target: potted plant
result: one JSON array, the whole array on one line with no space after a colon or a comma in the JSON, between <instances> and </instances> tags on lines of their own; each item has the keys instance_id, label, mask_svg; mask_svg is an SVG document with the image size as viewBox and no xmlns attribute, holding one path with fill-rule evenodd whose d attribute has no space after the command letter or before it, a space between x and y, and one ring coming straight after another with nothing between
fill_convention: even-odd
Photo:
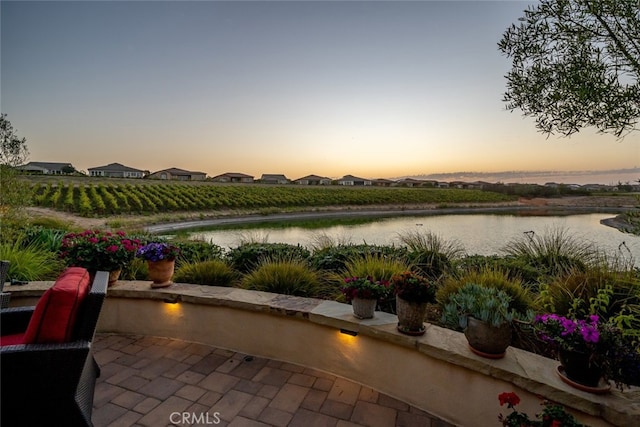
<instances>
[{"instance_id":1,"label":"potted plant","mask_svg":"<svg viewBox=\"0 0 640 427\"><path fill-rule=\"evenodd\" d=\"M79 233L68 233L63 237L59 255L64 261L67 266L73 266L84 267L93 274L97 271L110 271L109 285L116 282L123 267L132 261L140 244L139 240L128 237L124 231L111 232L96 230L86 230Z\"/></svg>"},{"instance_id":2,"label":"potted plant","mask_svg":"<svg viewBox=\"0 0 640 427\"><path fill-rule=\"evenodd\" d=\"M632 337L625 335L613 321L605 322L598 315L592 314L580 319L552 314L541 314L534 318L533 329L537 337L554 350L560 362L557 373L564 382L582 390L594 393L607 392L610 388L607 380L613 380L620 389L624 384L633 385L640 385L640 354L638 350L638 344L633 342Z\"/></svg>"},{"instance_id":3,"label":"potted plant","mask_svg":"<svg viewBox=\"0 0 640 427\"><path fill-rule=\"evenodd\" d=\"M376 306L379 299L385 297L389 291L389 284L385 281L374 281L370 275L366 277L351 277L343 279L346 285L340 289L345 296L348 302L352 304L354 316L360 319L364 319L373 318Z\"/></svg>"},{"instance_id":4,"label":"potted plant","mask_svg":"<svg viewBox=\"0 0 640 427\"><path fill-rule=\"evenodd\" d=\"M511 297L503 291L493 287L482 286L474 283L470 283L463 286L456 292L451 295L444 307L442 320L445 325L462 328L472 351L484 357L495 358L500 358L504 356L506 349L511 344L512 332L512 320L517 319L522 320L532 316L532 312L523 315L510 308Z\"/></svg>"},{"instance_id":5,"label":"potted plant","mask_svg":"<svg viewBox=\"0 0 640 427\"><path fill-rule=\"evenodd\" d=\"M151 242L141 247L136 251L136 256L147 261L148 271L149 277L152 281L151 288L157 288L166 287L172 284L171 280L175 269L175 259L180 254L180 250L177 246L164 242Z\"/></svg>"},{"instance_id":6,"label":"potted plant","mask_svg":"<svg viewBox=\"0 0 640 427\"><path fill-rule=\"evenodd\" d=\"M424 321L428 304L435 302L435 297L436 289L435 284L430 281L425 277L410 271L406 271L391 277L391 285L396 298L396 311L398 318L398 324L397 329L401 332L410 335L421 335L425 333Z\"/></svg>"},{"instance_id":7,"label":"potted plant","mask_svg":"<svg viewBox=\"0 0 640 427\"><path fill-rule=\"evenodd\" d=\"M498 395L500 406L506 405L513 411L508 415L499 414L498 419L504 427L582 427L583 425L578 422L573 415L567 412L563 406L547 401L542 401L543 408L542 412L536 415L536 419L532 420L526 413L515 410L515 406L520 403L520 398L515 392L505 392Z\"/></svg>"}]
</instances>

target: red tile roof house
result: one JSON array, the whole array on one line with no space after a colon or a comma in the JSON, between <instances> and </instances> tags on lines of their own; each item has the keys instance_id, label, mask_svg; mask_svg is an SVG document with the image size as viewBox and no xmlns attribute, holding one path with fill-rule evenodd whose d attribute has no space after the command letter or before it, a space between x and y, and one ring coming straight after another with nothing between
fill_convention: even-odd
<instances>
[{"instance_id":1,"label":"red tile roof house","mask_svg":"<svg viewBox=\"0 0 640 427\"><path fill-rule=\"evenodd\" d=\"M254 183L254 176L248 175L241 173L235 173L229 172L223 174L217 175L211 179L216 182L231 183Z\"/></svg>"},{"instance_id":2,"label":"red tile roof house","mask_svg":"<svg viewBox=\"0 0 640 427\"><path fill-rule=\"evenodd\" d=\"M294 183L301 185L330 185L333 181L327 177L323 177L316 175L307 175L307 176L294 180Z\"/></svg>"},{"instance_id":3,"label":"red tile roof house","mask_svg":"<svg viewBox=\"0 0 640 427\"><path fill-rule=\"evenodd\" d=\"M29 162L26 164L18 167L17 169L27 172L38 174L51 175L64 175L65 173L62 169L69 168L74 168L70 163L48 162Z\"/></svg>"},{"instance_id":4,"label":"red tile roof house","mask_svg":"<svg viewBox=\"0 0 640 427\"><path fill-rule=\"evenodd\" d=\"M92 168L88 168L90 176L97 177L131 178L144 178L144 171L139 169L133 168L123 165L119 163L112 163L107 165Z\"/></svg>"},{"instance_id":5,"label":"red tile roof house","mask_svg":"<svg viewBox=\"0 0 640 427\"><path fill-rule=\"evenodd\" d=\"M281 174L263 174L261 177L260 181L261 183L270 184L288 184L291 182L290 181L285 175Z\"/></svg>"},{"instance_id":6,"label":"red tile roof house","mask_svg":"<svg viewBox=\"0 0 640 427\"><path fill-rule=\"evenodd\" d=\"M177 168L169 168L152 173L146 177L152 179L170 180L189 181L202 181L206 179L206 173L202 172L195 172Z\"/></svg>"}]
</instances>

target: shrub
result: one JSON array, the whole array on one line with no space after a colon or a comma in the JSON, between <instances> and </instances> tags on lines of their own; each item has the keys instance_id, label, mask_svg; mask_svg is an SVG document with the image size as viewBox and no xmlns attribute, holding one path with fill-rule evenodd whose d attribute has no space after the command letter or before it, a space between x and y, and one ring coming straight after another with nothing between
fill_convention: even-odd
<instances>
[{"instance_id":1,"label":"shrub","mask_svg":"<svg viewBox=\"0 0 640 427\"><path fill-rule=\"evenodd\" d=\"M221 260L216 259L199 262L184 262L175 273L173 281L178 282L203 285L231 287L239 280L239 274L232 269L228 264Z\"/></svg>"},{"instance_id":2,"label":"shrub","mask_svg":"<svg viewBox=\"0 0 640 427\"><path fill-rule=\"evenodd\" d=\"M541 275L553 276L576 270L583 270L597 258L598 252L591 243L581 240L562 229L553 229L540 236L532 231L508 243L503 249L506 254L522 260L527 264L540 271Z\"/></svg>"},{"instance_id":3,"label":"shrub","mask_svg":"<svg viewBox=\"0 0 640 427\"><path fill-rule=\"evenodd\" d=\"M431 232L424 233L416 231L403 233L399 235L400 240L408 249L407 257L409 262L417 268L421 274L429 278L437 279L452 270L453 262L458 259L464 254L464 250L461 244L456 241L448 241Z\"/></svg>"},{"instance_id":4,"label":"shrub","mask_svg":"<svg viewBox=\"0 0 640 427\"><path fill-rule=\"evenodd\" d=\"M449 301L451 295L455 293L466 284L473 283L492 288L504 291L511 298L510 307L511 308L523 313L534 307L534 302L532 293L523 284L519 279L510 277L508 273L500 269L496 269L489 267L486 267L475 270L470 270L459 273L457 276L447 276L444 280L442 285L437 292L436 299L441 306L445 306Z\"/></svg>"},{"instance_id":5,"label":"shrub","mask_svg":"<svg viewBox=\"0 0 640 427\"><path fill-rule=\"evenodd\" d=\"M390 246L382 246L363 244L340 244L335 246L328 246L315 250L309 259L310 265L317 269L332 272L338 273L346 268L346 264L358 258L362 259L368 256L383 256L400 259L406 259L406 248Z\"/></svg>"},{"instance_id":6,"label":"shrub","mask_svg":"<svg viewBox=\"0 0 640 427\"><path fill-rule=\"evenodd\" d=\"M539 270L522 259L514 256L507 256L491 255L487 256L479 255L471 255L463 258L456 263L456 274L470 270L477 270L486 269L503 271L510 278L520 281L524 284L533 288L537 288L539 280L541 279L541 274Z\"/></svg>"},{"instance_id":7,"label":"shrub","mask_svg":"<svg viewBox=\"0 0 640 427\"><path fill-rule=\"evenodd\" d=\"M362 257L357 257L347 262L344 269L339 273L330 275L333 281L340 282L346 277L370 277L375 281L390 281L393 275L409 270L409 266L405 261L391 257L378 254L371 255L366 254Z\"/></svg>"},{"instance_id":8,"label":"shrub","mask_svg":"<svg viewBox=\"0 0 640 427\"><path fill-rule=\"evenodd\" d=\"M596 267L592 267L584 271L580 270L570 271L554 278L547 284L543 286L538 297L538 303L545 311L557 313L561 315L567 315L573 312L591 312L608 319L615 317L624 311L640 306L640 280L632 270L624 271L614 271L602 265ZM633 322L636 329L640 329L640 318ZM598 311L594 311L589 308L597 302ZM600 295L606 295L603 299Z\"/></svg>"},{"instance_id":9,"label":"shrub","mask_svg":"<svg viewBox=\"0 0 640 427\"><path fill-rule=\"evenodd\" d=\"M177 259L176 266L178 267L183 263L194 263L211 260L222 260L224 253L222 247L213 243L200 240L181 240L175 239L171 243L180 249L180 254Z\"/></svg>"},{"instance_id":10,"label":"shrub","mask_svg":"<svg viewBox=\"0 0 640 427\"><path fill-rule=\"evenodd\" d=\"M51 251L36 244L23 245L20 239L13 242L0 243L0 259L9 261L10 263L7 279L12 279L24 281L53 280L61 273L64 268L64 264L57 258L56 253Z\"/></svg>"},{"instance_id":11,"label":"shrub","mask_svg":"<svg viewBox=\"0 0 640 427\"><path fill-rule=\"evenodd\" d=\"M26 246L33 245L39 246L52 252L56 252L60 249L63 238L67 232L67 230L46 228L41 226L29 226L22 230L22 244Z\"/></svg>"},{"instance_id":12,"label":"shrub","mask_svg":"<svg viewBox=\"0 0 640 427\"><path fill-rule=\"evenodd\" d=\"M255 269L243 277L242 286L247 289L255 290L306 297L320 297L326 295L326 290L322 287L318 273L314 270L307 266L305 262L298 259L266 258L259 263Z\"/></svg>"},{"instance_id":13,"label":"shrub","mask_svg":"<svg viewBox=\"0 0 640 427\"><path fill-rule=\"evenodd\" d=\"M234 269L243 273L247 273L253 269L264 260L269 258L278 259L285 259L306 261L309 257L310 253L307 249L300 245L294 245L282 243L245 243L227 252L226 257L230 264Z\"/></svg>"}]
</instances>

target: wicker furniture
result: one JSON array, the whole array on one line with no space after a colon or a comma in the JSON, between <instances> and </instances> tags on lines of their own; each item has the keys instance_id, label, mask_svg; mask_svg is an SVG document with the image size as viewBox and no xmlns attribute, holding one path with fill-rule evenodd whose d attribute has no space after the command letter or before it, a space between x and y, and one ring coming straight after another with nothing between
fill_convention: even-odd
<instances>
[{"instance_id":1,"label":"wicker furniture","mask_svg":"<svg viewBox=\"0 0 640 427\"><path fill-rule=\"evenodd\" d=\"M8 345L0 346L2 403L1 420L2 425L38 426L43 425L92 426L91 418L95 383L100 370L93 356L91 347L98 319L107 290L108 272L98 272L95 277L88 293L78 305L70 342ZM2 336L20 333L26 331L35 307L17 307L0 310Z\"/></svg>"},{"instance_id":2,"label":"wicker furniture","mask_svg":"<svg viewBox=\"0 0 640 427\"><path fill-rule=\"evenodd\" d=\"M8 292L4 292L4 286L6 281L10 263L9 261L2 260L0 263L0 308L7 308L9 304L11 294Z\"/></svg>"}]
</instances>

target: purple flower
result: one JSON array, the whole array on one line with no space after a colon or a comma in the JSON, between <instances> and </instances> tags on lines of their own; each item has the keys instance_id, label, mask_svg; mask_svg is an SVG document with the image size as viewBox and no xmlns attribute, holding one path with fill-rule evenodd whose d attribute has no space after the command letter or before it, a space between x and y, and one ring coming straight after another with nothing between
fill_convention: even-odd
<instances>
[{"instance_id":1,"label":"purple flower","mask_svg":"<svg viewBox=\"0 0 640 427\"><path fill-rule=\"evenodd\" d=\"M585 326L581 328L580 332L585 342L597 343L599 340L599 334L598 330L594 327L593 327L586 325Z\"/></svg>"}]
</instances>

